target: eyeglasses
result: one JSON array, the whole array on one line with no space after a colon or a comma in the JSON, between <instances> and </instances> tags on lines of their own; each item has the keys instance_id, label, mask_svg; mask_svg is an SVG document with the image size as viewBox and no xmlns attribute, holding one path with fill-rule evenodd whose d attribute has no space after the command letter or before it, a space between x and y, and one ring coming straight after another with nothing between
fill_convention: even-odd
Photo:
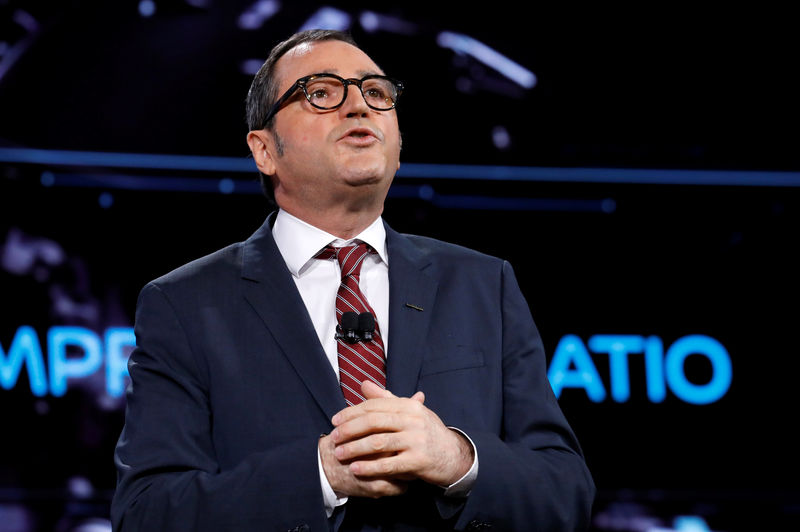
<instances>
[{"instance_id":1,"label":"eyeglasses","mask_svg":"<svg viewBox=\"0 0 800 532\"><path fill-rule=\"evenodd\" d=\"M270 121L280 109L283 103L291 97L298 88L302 89L306 99L313 107L323 110L330 110L335 109L343 105L347 97L348 85L354 85L358 87L367 105L371 108L378 111L388 111L395 107L404 87L402 82L382 75L369 75L359 79L346 79L333 74L321 73L303 77L297 80L275 103L267 114L262 127L265 128Z\"/></svg>"}]
</instances>

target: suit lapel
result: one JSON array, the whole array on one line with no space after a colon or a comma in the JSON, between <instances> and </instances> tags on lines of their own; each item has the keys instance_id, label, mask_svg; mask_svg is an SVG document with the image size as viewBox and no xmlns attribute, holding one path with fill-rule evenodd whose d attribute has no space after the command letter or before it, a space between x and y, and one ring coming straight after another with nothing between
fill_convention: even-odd
<instances>
[{"instance_id":1,"label":"suit lapel","mask_svg":"<svg viewBox=\"0 0 800 532\"><path fill-rule=\"evenodd\" d=\"M426 256L405 237L386 226L389 261L389 282L390 286L389 305L389 344L387 354L387 388L397 396L408 397L417 391L419 376L425 347L424 343L430 323L438 282L424 272L430 263Z\"/></svg>"},{"instance_id":2,"label":"suit lapel","mask_svg":"<svg viewBox=\"0 0 800 532\"><path fill-rule=\"evenodd\" d=\"M346 406L337 379L319 342L307 310L272 236L271 228L274 214L244 243L242 263L242 282L247 284L244 288L244 297L258 314L320 407L329 419L337 412Z\"/></svg>"}]
</instances>

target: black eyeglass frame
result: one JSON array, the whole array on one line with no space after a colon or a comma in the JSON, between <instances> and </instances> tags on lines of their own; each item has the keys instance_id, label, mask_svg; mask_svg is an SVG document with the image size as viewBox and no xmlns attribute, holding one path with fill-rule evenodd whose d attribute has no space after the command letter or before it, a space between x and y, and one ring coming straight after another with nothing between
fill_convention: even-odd
<instances>
[{"instance_id":1,"label":"black eyeglass frame","mask_svg":"<svg viewBox=\"0 0 800 532\"><path fill-rule=\"evenodd\" d=\"M395 108L404 88L403 82L387 76L377 74L364 76L360 79L352 78L343 78L337 75L330 73L317 73L300 78L276 101L267 114L262 125L262 129L266 128L270 121L277 113L285 102L301 87L306 100L314 107L323 110L333 110L342 106L347 99L348 93L348 86L353 85L357 86L366 104L372 109L379 111L388 111ZM343 98L337 105L330 107L326 107L320 106L312 102L311 97L307 91L307 83L311 80L320 77L327 77L334 78L340 81L344 87ZM362 86L363 82L371 79L383 79L388 81L394 85L396 89L396 93L391 106L386 108L375 107L368 102L366 97L363 93Z\"/></svg>"}]
</instances>

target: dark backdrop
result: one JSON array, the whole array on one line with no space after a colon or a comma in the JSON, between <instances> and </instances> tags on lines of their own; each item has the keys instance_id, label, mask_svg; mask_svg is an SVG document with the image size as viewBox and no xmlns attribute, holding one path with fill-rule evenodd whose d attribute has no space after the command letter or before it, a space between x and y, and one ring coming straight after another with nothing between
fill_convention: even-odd
<instances>
[{"instance_id":1,"label":"dark backdrop","mask_svg":"<svg viewBox=\"0 0 800 532\"><path fill-rule=\"evenodd\" d=\"M731 388L711 405L690 404L669 389L663 403L649 401L642 354L629 355L630 399L619 403L610 396L609 355L588 350L608 396L593 403L583 389L565 389L559 400L578 435L599 489L594 530L686 530L701 523L709 530L789 529L800 521L794 418L797 240L800 193L794 54L798 46L785 13L706 10L688 7L626 11L595 7L466 8L463 4L418 7L411 4L377 10L371 3L328 3L385 71L407 83L399 113L404 136L402 167L384 214L394 229L441 238L510 259L544 339L549 361L564 338L574 334L586 346L592 336L625 334L662 339L665 349L686 335L703 334L724 345L732 364ZM48 375L41 398L30 390L30 361L15 375L10 366L12 342L23 325L33 327L48 369L48 331L55 326L77 326L101 336L111 327L131 327L137 292L145 282L193 258L248 236L270 211L248 166L243 101L252 76L249 60L262 61L272 44L292 33L321 8L317 3L221 2L153 2L137 2L0 2L0 173L0 287L3 303L0 336L6 379L0 393L4 425L0 454L0 530L88 530L89 524L107 528L108 501L114 488L113 448L123 421L124 398L109 396L103 365L83 377L69 379L65 395L54 395ZM536 87L524 88L483 61L438 46L442 30L470 36L537 75ZM231 167L198 169L190 158L144 165L129 153L224 157ZM699 387L713 378L714 368L703 355L691 355L682 370ZM259 10L278 9L255 30L242 29L241 16ZM392 18L380 31L368 32L367 10ZM117 153L112 162L90 162L85 153ZM71 347L66 358L79 361L86 353Z\"/></svg>"}]
</instances>

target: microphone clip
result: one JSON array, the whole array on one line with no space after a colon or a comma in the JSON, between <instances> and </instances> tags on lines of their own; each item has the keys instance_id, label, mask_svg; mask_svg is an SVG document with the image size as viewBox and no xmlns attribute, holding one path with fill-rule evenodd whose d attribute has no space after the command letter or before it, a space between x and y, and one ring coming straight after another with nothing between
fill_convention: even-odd
<instances>
[{"instance_id":1,"label":"microphone clip","mask_svg":"<svg viewBox=\"0 0 800 532\"><path fill-rule=\"evenodd\" d=\"M344 341L349 344L353 344L359 342L368 342L372 340L374 335L375 323L374 317L371 313L367 312L359 314L355 312L346 312L342 314L340 324L336 325L335 339Z\"/></svg>"}]
</instances>

